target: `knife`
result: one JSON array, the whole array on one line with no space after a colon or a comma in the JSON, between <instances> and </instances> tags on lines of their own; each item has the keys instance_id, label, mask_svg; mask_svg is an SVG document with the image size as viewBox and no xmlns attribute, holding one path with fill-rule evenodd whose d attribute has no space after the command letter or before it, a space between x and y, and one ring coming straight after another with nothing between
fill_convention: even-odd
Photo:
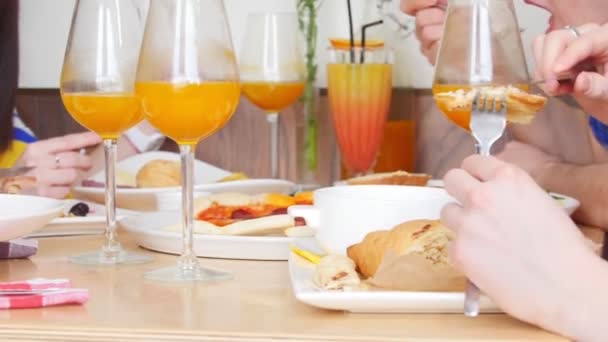
<instances>
[{"instance_id":1,"label":"knife","mask_svg":"<svg viewBox=\"0 0 608 342\"><path fill-rule=\"evenodd\" d=\"M20 167L4 168L0 168L0 178L9 177L21 176L34 169L34 167L22 166Z\"/></svg>"}]
</instances>

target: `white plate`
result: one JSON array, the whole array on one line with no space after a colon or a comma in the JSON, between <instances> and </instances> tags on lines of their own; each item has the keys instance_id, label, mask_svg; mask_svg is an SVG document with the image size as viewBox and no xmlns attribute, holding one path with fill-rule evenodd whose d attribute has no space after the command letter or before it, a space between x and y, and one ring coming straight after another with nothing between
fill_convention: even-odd
<instances>
[{"instance_id":1,"label":"white plate","mask_svg":"<svg viewBox=\"0 0 608 342\"><path fill-rule=\"evenodd\" d=\"M0 241L6 241L26 236L39 230L54 218L59 217L64 209L63 202L52 199L32 196L0 194Z\"/></svg>"},{"instance_id":2,"label":"white plate","mask_svg":"<svg viewBox=\"0 0 608 342\"><path fill-rule=\"evenodd\" d=\"M195 234L193 240L194 250L197 256L202 257L231 259L254 260L287 260L289 253L289 244L293 239L286 237L227 236ZM152 250L172 254L180 254L182 250L182 241L180 233L164 231L164 227L180 222L180 212L154 212L130 216L120 221L121 227L132 233L140 246Z\"/></svg>"},{"instance_id":3,"label":"white plate","mask_svg":"<svg viewBox=\"0 0 608 342\"><path fill-rule=\"evenodd\" d=\"M298 190L296 184L287 180L275 179L245 179L247 180L242 180L218 183L196 185L194 190L213 193L224 192L238 192L248 194L273 193L291 194Z\"/></svg>"},{"instance_id":4,"label":"white plate","mask_svg":"<svg viewBox=\"0 0 608 342\"><path fill-rule=\"evenodd\" d=\"M28 236L37 238L44 237L83 235L94 235L103 233L106 225L105 218L105 207L101 205L89 202L84 202L90 207L90 213L85 217L58 217L52 220L39 231ZM71 207L76 204L83 201L71 199L64 201L64 207L63 214L67 215ZM134 212L121 209L117 209L117 220L122 220L125 216L134 214Z\"/></svg>"},{"instance_id":5,"label":"white plate","mask_svg":"<svg viewBox=\"0 0 608 342\"><path fill-rule=\"evenodd\" d=\"M215 183L232 173L201 161L195 160L194 187L196 192L240 192L252 194L266 192L291 193L296 189L296 185L290 181L270 179L253 179L229 182ZM144 189L132 188L119 188L116 192L116 201L117 207L131 210L144 211L166 211L178 209L180 202L173 199L179 198L181 187L170 187L166 188L148 188ZM117 170L121 170L135 175L141 167L148 162L155 159L174 160L179 160L179 154L159 151L140 154L126 159L117 163ZM104 203L105 188L76 186L73 190L75 197L98 203ZM92 181L104 182L104 173L100 172L93 176Z\"/></svg>"},{"instance_id":6,"label":"white plate","mask_svg":"<svg viewBox=\"0 0 608 342\"><path fill-rule=\"evenodd\" d=\"M580 206L580 202L573 198L562 194L554 193L550 192L549 195L556 197L554 198L559 198L558 202L559 202L569 215L572 215ZM437 180L433 179L428 182L427 186L443 188L444 184L443 180Z\"/></svg>"},{"instance_id":7,"label":"white plate","mask_svg":"<svg viewBox=\"0 0 608 342\"><path fill-rule=\"evenodd\" d=\"M298 300L309 305L324 309L344 311L355 313L463 313L464 293L454 292L416 292L394 291L355 291L345 292L320 290L313 282L314 266L291 252L288 261L291 283L294 295ZM482 313L494 313L501 312L494 303L483 295L480 299L480 308ZM311 250L317 250L321 247L312 245L317 243L313 241L302 241L298 239L297 244Z\"/></svg>"}]
</instances>

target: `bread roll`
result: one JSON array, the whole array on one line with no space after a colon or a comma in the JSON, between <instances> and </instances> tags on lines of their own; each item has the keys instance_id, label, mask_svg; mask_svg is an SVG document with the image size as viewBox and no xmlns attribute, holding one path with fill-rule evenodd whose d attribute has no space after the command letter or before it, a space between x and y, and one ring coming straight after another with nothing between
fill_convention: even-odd
<instances>
[{"instance_id":1,"label":"bread roll","mask_svg":"<svg viewBox=\"0 0 608 342\"><path fill-rule=\"evenodd\" d=\"M431 177L430 175L424 174L415 174L404 171L397 171L395 172L374 174L358 177L347 180L347 184L352 185L398 185L421 186L426 186Z\"/></svg>"},{"instance_id":2,"label":"bread roll","mask_svg":"<svg viewBox=\"0 0 608 342\"><path fill-rule=\"evenodd\" d=\"M180 186L180 163L175 161L161 160L152 160L144 165L138 172L136 176L137 184L138 188L149 188L172 187Z\"/></svg>"},{"instance_id":3,"label":"bread roll","mask_svg":"<svg viewBox=\"0 0 608 342\"><path fill-rule=\"evenodd\" d=\"M425 220L416 220L407 222L399 225L388 231L377 231L368 234L361 243L356 244L348 248L347 253L350 258L355 262L360 273L366 278L372 277L376 272L387 252L390 251L395 255L412 254L418 254L435 264L448 265L447 245L454 237L453 233L439 221Z\"/></svg>"},{"instance_id":4,"label":"bread roll","mask_svg":"<svg viewBox=\"0 0 608 342\"><path fill-rule=\"evenodd\" d=\"M473 102L476 95L480 90L487 98L498 99L505 98L507 106L507 122L526 124L531 122L535 114L544 108L547 101L545 97L531 94L515 87L508 86L506 87L481 87L473 89L467 91L462 89L456 91L440 93L434 95L435 100L440 107L445 108L449 111L471 111Z\"/></svg>"}]
</instances>

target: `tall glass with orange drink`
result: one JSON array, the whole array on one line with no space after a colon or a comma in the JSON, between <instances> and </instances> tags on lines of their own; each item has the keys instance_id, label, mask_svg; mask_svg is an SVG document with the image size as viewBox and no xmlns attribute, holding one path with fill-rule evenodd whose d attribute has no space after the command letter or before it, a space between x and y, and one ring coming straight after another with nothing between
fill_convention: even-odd
<instances>
[{"instance_id":1,"label":"tall glass with orange drink","mask_svg":"<svg viewBox=\"0 0 608 342\"><path fill-rule=\"evenodd\" d=\"M136 1L89 0L77 2L75 8L61 76L61 97L67 110L75 120L88 129L97 133L103 138L105 151L105 166L106 240L101 250L71 257L70 261L82 264L109 264L140 263L151 261L150 257L125 251L120 246L116 232L115 181L115 165L117 140L122 133L142 120L143 116L134 92L134 82L144 25L141 4Z\"/></svg>"},{"instance_id":2,"label":"tall glass with orange drink","mask_svg":"<svg viewBox=\"0 0 608 342\"><path fill-rule=\"evenodd\" d=\"M231 118L238 104L241 89L233 46L222 0L191 0L169 1L151 0L136 78L135 93L140 101L143 114L150 123L179 145L181 159L183 246L182 253L177 265L147 272L144 277L152 280L176 282L209 282L232 278L231 273L200 266L193 248L193 170L194 152L199 142L222 128Z\"/></svg>"},{"instance_id":3,"label":"tall glass with orange drink","mask_svg":"<svg viewBox=\"0 0 608 342\"><path fill-rule=\"evenodd\" d=\"M254 104L265 112L267 120L270 125L270 173L273 178L279 178L279 154L278 137L279 113L298 100L304 91L304 70L303 57L300 51L298 41L298 20L295 13L278 13L270 12L252 14L248 16L240 63L243 94Z\"/></svg>"},{"instance_id":4,"label":"tall glass with orange drink","mask_svg":"<svg viewBox=\"0 0 608 342\"><path fill-rule=\"evenodd\" d=\"M340 48L334 48L330 50L330 62L327 66L328 86L328 93L335 131L342 159L352 176L365 174L371 171L376 160L382 141L390 105L392 89L392 51L381 47L379 48L355 49L356 60L351 60L351 51ZM366 58L360 59L361 53Z\"/></svg>"}]
</instances>

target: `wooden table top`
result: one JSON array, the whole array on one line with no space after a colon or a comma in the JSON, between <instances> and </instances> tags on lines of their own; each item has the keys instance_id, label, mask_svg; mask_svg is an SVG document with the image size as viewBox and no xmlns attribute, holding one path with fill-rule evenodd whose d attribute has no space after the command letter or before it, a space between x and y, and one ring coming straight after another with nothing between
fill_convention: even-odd
<instances>
[{"instance_id":1,"label":"wooden table top","mask_svg":"<svg viewBox=\"0 0 608 342\"><path fill-rule=\"evenodd\" d=\"M320 341L563 341L566 340L504 315L485 315L472 319L459 315L385 315L351 314L321 310L298 302L292 295L286 262L238 261L201 259L202 264L234 272L234 280L213 285L171 284L143 280L142 272L174 263L177 257L154 253L155 261L146 265L110 267L87 267L68 263L66 256L94 249L101 245L101 236L42 238L38 255L28 260L0 261L0 280L18 280L38 277L57 278L69 278L75 287L89 288L90 301L82 306L67 306L20 310L0 310L0 340L89 341L265 341L269 340ZM121 238L128 249L137 248L124 233Z\"/></svg>"}]
</instances>

